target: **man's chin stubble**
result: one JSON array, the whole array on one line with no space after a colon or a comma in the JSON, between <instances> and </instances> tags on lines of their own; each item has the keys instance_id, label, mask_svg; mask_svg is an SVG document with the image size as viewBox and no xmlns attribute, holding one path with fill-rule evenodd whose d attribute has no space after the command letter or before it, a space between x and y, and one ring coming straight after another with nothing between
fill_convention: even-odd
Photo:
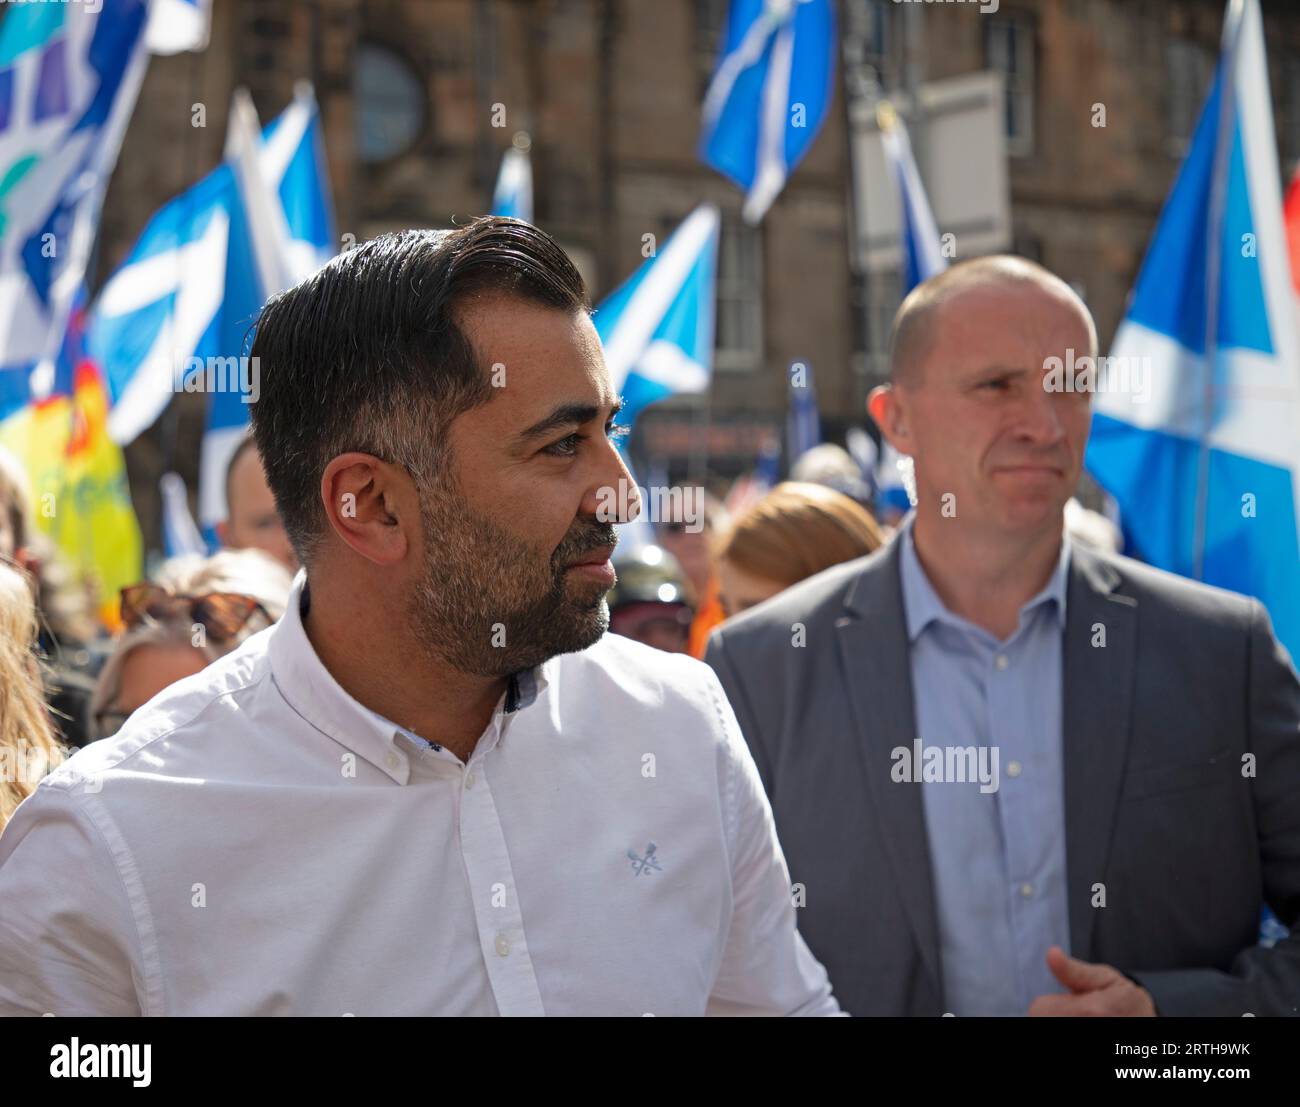
<instances>
[{"instance_id":1,"label":"man's chin stubble","mask_svg":"<svg viewBox=\"0 0 1300 1107\"><path fill-rule=\"evenodd\" d=\"M467 636L444 637L436 644L430 643L430 652L437 660L465 673L482 677L501 677L533 668L552 657L584 650L595 644L609 629L609 615L605 589L594 592L584 588L585 596L571 596L566 588L564 597L546 616L539 618L535 613L525 617L498 620L505 637L501 647L469 648ZM512 622L516 626L528 626L533 630L523 642L510 640Z\"/></svg>"}]
</instances>

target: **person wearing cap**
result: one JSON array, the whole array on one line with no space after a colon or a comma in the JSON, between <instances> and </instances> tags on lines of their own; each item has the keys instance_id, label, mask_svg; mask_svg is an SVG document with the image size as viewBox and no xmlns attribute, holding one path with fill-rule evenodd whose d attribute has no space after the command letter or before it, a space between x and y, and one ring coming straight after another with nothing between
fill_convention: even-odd
<instances>
[{"instance_id":1,"label":"person wearing cap","mask_svg":"<svg viewBox=\"0 0 1300 1107\"><path fill-rule=\"evenodd\" d=\"M687 654L694 612L691 586L676 559L659 545L645 544L614 562L618 580L608 596L611 631L666 652Z\"/></svg>"}]
</instances>

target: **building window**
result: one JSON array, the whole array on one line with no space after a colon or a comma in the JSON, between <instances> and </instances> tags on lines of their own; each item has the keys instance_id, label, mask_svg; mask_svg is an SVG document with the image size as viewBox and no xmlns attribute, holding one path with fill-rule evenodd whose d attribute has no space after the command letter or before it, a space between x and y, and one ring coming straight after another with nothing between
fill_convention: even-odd
<instances>
[{"instance_id":1,"label":"building window","mask_svg":"<svg viewBox=\"0 0 1300 1107\"><path fill-rule=\"evenodd\" d=\"M895 29L896 7L888 0L862 0L863 24L864 62L875 69L882 89L891 89L898 85L895 61Z\"/></svg>"},{"instance_id":2,"label":"building window","mask_svg":"<svg viewBox=\"0 0 1300 1107\"><path fill-rule=\"evenodd\" d=\"M425 126L427 100L422 82L410 64L393 50L374 43L361 42L355 48L353 66L354 124L357 155L364 164L386 161L404 154L413 146Z\"/></svg>"},{"instance_id":3,"label":"building window","mask_svg":"<svg viewBox=\"0 0 1300 1107\"><path fill-rule=\"evenodd\" d=\"M1215 53L1198 42L1184 38L1174 38L1167 43L1166 122L1169 152L1176 157L1185 156L1213 80Z\"/></svg>"},{"instance_id":4,"label":"building window","mask_svg":"<svg viewBox=\"0 0 1300 1107\"><path fill-rule=\"evenodd\" d=\"M1282 81L1282 126L1280 130L1280 144L1284 154L1285 163L1282 167L1284 175L1289 178L1295 167L1294 163L1300 158L1300 59L1289 55L1283 58L1281 69Z\"/></svg>"},{"instance_id":5,"label":"building window","mask_svg":"<svg viewBox=\"0 0 1300 1107\"><path fill-rule=\"evenodd\" d=\"M896 88L898 83L895 43L896 9L890 0L849 0L845 10L844 51L847 79L874 80L876 87L855 89L858 95L871 98Z\"/></svg>"},{"instance_id":6,"label":"building window","mask_svg":"<svg viewBox=\"0 0 1300 1107\"><path fill-rule=\"evenodd\" d=\"M1013 254L1039 264L1044 264L1043 240L1038 236L1015 228L1013 232L1011 250Z\"/></svg>"},{"instance_id":7,"label":"building window","mask_svg":"<svg viewBox=\"0 0 1300 1107\"><path fill-rule=\"evenodd\" d=\"M728 0L694 0L694 46L697 77L702 97L712 77L718 61L718 56L726 40L726 27L729 4Z\"/></svg>"},{"instance_id":8,"label":"building window","mask_svg":"<svg viewBox=\"0 0 1300 1107\"><path fill-rule=\"evenodd\" d=\"M871 382L883 382L889 378L889 356L893 322L903 298L902 275L900 269L890 268L870 273L866 285L866 303L867 351L862 366Z\"/></svg>"},{"instance_id":9,"label":"building window","mask_svg":"<svg viewBox=\"0 0 1300 1107\"><path fill-rule=\"evenodd\" d=\"M754 370L760 365L762 351L761 238L759 228L749 226L737 217L724 214L720 231L717 282L717 320L715 342L715 367L725 370Z\"/></svg>"},{"instance_id":10,"label":"building window","mask_svg":"<svg viewBox=\"0 0 1300 1107\"><path fill-rule=\"evenodd\" d=\"M1036 27L1032 17L1017 13L1008 13L1002 17L985 21L986 31L985 42L988 66L1002 74L1005 88L1005 129L1007 154L1015 156L1026 156L1033 153L1035 118Z\"/></svg>"}]
</instances>

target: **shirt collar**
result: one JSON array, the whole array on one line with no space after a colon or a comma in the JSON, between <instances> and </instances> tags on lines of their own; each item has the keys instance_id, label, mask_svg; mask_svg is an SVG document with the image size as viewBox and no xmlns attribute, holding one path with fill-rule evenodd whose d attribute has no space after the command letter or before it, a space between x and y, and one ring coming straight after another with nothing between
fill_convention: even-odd
<instances>
[{"instance_id":1,"label":"shirt collar","mask_svg":"<svg viewBox=\"0 0 1300 1107\"><path fill-rule=\"evenodd\" d=\"M302 620L303 608L311 603L305 570L298 571L284 614L269 634L268 655L273 678L280 693L292 709L308 723L387 774L398 783L405 784L409 777L408 751L411 739L419 738L350 697L320 661L307 635ZM554 658L532 670L513 674L494 716L493 728L498 725L502 714L512 714L532 704L548 683L548 668Z\"/></svg>"},{"instance_id":2,"label":"shirt collar","mask_svg":"<svg viewBox=\"0 0 1300 1107\"><path fill-rule=\"evenodd\" d=\"M535 700L539 686L539 675L531 670L511 674L504 697L502 709L506 715L511 715L528 706ZM382 730L395 729L398 733L398 740L404 739L421 749L441 750L442 746L438 743L428 740L397 724L369 708L361 705Z\"/></svg>"},{"instance_id":3,"label":"shirt collar","mask_svg":"<svg viewBox=\"0 0 1300 1107\"><path fill-rule=\"evenodd\" d=\"M931 622L938 621L965 628L973 625L951 612L934 589L916 553L913 532L915 517L914 513L902 524L897 540L902 543L900 551L900 572L907 632L910 643L914 642ZM1053 603L1059 627L1063 630L1065 626L1067 585L1071 545L1068 534L1063 529L1060 553L1055 569L1044 587L1021 608L1021 625L1032 610L1047 603Z\"/></svg>"}]
</instances>

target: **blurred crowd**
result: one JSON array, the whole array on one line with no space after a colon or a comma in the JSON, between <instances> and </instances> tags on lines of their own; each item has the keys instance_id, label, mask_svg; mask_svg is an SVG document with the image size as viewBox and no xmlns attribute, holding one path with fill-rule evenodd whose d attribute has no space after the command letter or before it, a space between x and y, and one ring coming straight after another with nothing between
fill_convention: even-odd
<instances>
[{"instance_id":1,"label":"blurred crowd","mask_svg":"<svg viewBox=\"0 0 1300 1107\"><path fill-rule=\"evenodd\" d=\"M36 525L25 472L13 455L0 449L0 766L0 827L43 776L79 747L116 733L128 716L164 689L237 648L246 638L276 621L283 612L296 564L274 507L258 457L249 438L232 457L227 478L228 518L217 530L225 547L210 556L185 555L164 560L148 578L121 590L119 627L112 634L93 617L94 601L76 583Z\"/></svg>"},{"instance_id":2,"label":"blurred crowd","mask_svg":"<svg viewBox=\"0 0 1300 1107\"><path fill-rule=\"evenodd\" d=\"M117 732L129 715L174 683L199 671L281 617L298 567L250 436L232 454L226 478L227 519L215 528L222 548L210 556L184 555L164 560L148 578L121 590L119 628L111 634L93 617L94 599L82 593L37 526L20 462L0 449L0 682L0 828L40 779L76 749ZM619 581L608 596L611 631L665 651L703 657L710 632L725 620L834 565L867 556L887 541L900 514L875 502L847 451L827 443L811 450L792 467L791 480L725 503L706 492L702 527L674 519L654 520L653 541L623 541L614 559ZM1114 551L1119 537L1107 520L1071 501L1066 520L1075 539Z\"/></svg>"}]
</instances>

